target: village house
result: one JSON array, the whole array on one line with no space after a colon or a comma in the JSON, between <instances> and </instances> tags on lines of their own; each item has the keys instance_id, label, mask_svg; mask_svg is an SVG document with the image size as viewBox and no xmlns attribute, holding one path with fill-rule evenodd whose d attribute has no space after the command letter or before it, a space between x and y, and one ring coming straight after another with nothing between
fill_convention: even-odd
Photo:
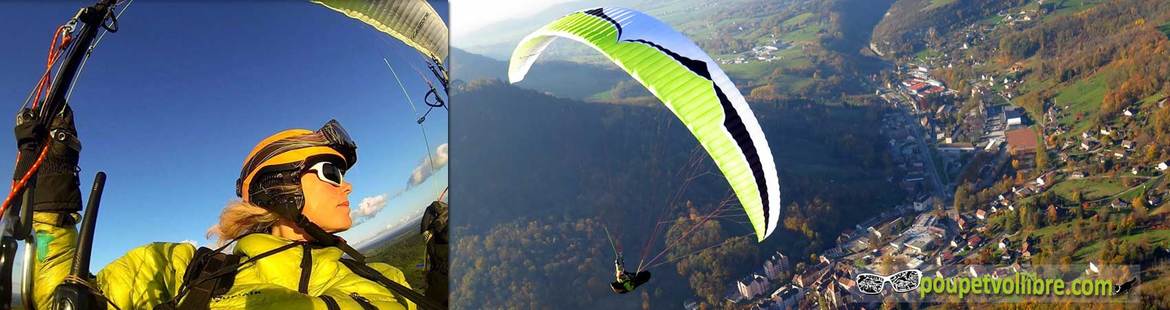
<instances>
[{"instance_id":1,"label":"village house","mask_svg":"<svg viewBox=\"0 0 1170 310\"><path fill-rule=\"evenodd\" d=\"M971 235L967 240L967 246L969 250L972 250L980 245L981 245L982 239L980 236L976 235Z\"/></svg>"},{"instance_id":2,"label":"village house","mask_svg":"<svg viewBox=\"0 0 1170 310\"><path fill-rule=\"evenodd\" d=\"M953 248L961 248L965 246L966 244L966 239L961 238L957 238L950 241L950 246Z\"/></svg>"},{"instance_id":3,"label":"village house","mask_svg":"<svg viewBox=\"0 0 1170 310\"><path fill-rule=\"evenodd\" d=\"M1120 198L1118 198L1113 200L1110 206L1115 209L1126 209L1130 208L1130 203Z\"/></svg>"},{"instance_id":4,"label":"village house","mask_svg":"<svg viewBox=\"0 0 1170 310\"><path fill-rule=\"evenodd\" d=\"M954 259L954 255L953 254L950 250L945 250L947 251L943 251L940 255L936 256L936 265L941 266L945 265L944 264L944 263L949 262Z\"/></svg>"},{"instance_id":5,"label":"village house","mask_svg":"<svg viewBox=\"0 0 1170 310\"><path fill-rule=\"evenodd\" d=\"M1162 202L1163 200L1162 195L1155 193L1147 193L1148 195L1146 202L1147 202L1147 207L1152 208L1159 206Z\"/></svg>"},{"instance_id":6,"label":"village house","mask_svg":"<svg viewBox=\"0 0 1170 310\"><path fill-rule=\"evenodd\" d=\"M1035 154L1038 146L1038 137L1034 130L1025 127L1008 131L1005 134L1007 140L1009 153L1013 155L1013 159L1018 160L1021 165L1020 170L1031 170L1034 165Z\"/></svg>"},{"instance_id":7,"label":"village house","mask_svg":"<svg viewBox=\"0 0 1170 310\"><path fill-rule=\"evenodd\" d=\"M751 299L763 294L767 288L769 283L766 277L756 274L754 274L737 282L737 285L739 292L744 299Z\"/></svg>"},{"instance_id":8,"label":"village house","mask_svg":"<svg viewBox=\"0 0 1170 310\"><path fill-rule=\"evenodd\" d=\"M795 286L786 286L776 289L770 296L774 306L780 309L796 309L799 305L799 301L805 296L805 291L799 287Z\"/></svg>"},{"instance_id":9,"label":"village house","mask_svg":"<svg viewBox=\"0 0 1170 310\"><path fill-rule=\"evenodd\" d=\"M763 266L765 275L771 280L777 280L787 271L788 265L788 258L780 252L777 252L769 259L764 262Z\"/></svg>"},{"instance_id":10,"label":"village house","mask_svg":"<svg viewBox=\"0 0 1170 310\"><path fill-rule=\"evenodd\" d=\"M1121 145L1123 148L1132 150L1135 146L1135 142L1133 141L1127 140L1123 140L1121 144Z\"/></svg>"},{"instance_id":11,"label":"village house","mask_svg":"<svg viewBox=\"0 0 1170 310\"><path fill-rule=\"evenodd\" d=\"M1025 119L1025 115L1022 109L1015 108L1011 109L1005 109L1004 114L1004 119L1006 120L1006 124L1010 127L1011 126L1023 125Z\"/></svg>"}]
</instances>

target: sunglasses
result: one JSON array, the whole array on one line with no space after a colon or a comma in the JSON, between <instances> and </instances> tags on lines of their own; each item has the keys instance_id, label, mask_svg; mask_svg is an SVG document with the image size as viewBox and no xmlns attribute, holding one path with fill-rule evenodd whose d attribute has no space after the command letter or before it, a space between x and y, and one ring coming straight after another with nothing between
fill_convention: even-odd
<instances>
[{"instance_id":1,"label":"sunglasses","mask_svg":"<svg viewBox=\"0 0 1170 310\"><path fill-rule=\"evenodd\" d=\"M323 161L315 164L306 170L309 172L315 172L316 176L322 181L337 186L341 186L344 180L344 171L332 162Z\"/></svg>"},{"instance_id":2,"label":"sunglasses","mask_svg":"<svg viewBox=\"0 0 1170 310\"><path fill-rule=\"evenodd\" d=\"M875 274L863 273L858 275L856 279L857 288L860 292L873 295L880 294L884 288L885 283L889 282L893 288L894 292L901 293L908 292L915 289L919 286L922 275L921 271L917 270L905 270L889 276L883 276Z\"/></svg>"}]
</instances>

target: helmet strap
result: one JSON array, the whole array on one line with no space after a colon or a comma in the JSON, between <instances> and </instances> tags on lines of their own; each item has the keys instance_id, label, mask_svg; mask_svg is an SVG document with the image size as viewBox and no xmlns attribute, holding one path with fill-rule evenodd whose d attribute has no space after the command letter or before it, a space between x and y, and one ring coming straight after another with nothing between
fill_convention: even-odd
<instances>
[{"instance_id":1,"label":"helmet strap","mask_svg":"<svg viewBox=\"0 0 1170 310\"><path fill-rule=\"evenodd\" d=\"M327 232L319 226L314 223L302 214L297 214L296 218L294 221L309 237L313 239L312 243L325 246L336 246L356 261L363 262L365 257L359 252L347 244L344 240L337 236Z\"/></svg>"}]
</instances>

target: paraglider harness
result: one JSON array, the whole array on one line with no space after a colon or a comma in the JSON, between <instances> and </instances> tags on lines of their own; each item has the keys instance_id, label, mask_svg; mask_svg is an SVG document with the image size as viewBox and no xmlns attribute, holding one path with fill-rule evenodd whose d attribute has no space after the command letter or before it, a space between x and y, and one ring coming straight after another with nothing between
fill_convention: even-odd
<instances>
[{"instance_id":1,"label":"paraglider harness","mask_svg":"<svg viewBox=\"0 0 1170 310\"><path fill-rule=\"evenodd\" d=\"M649 271L630 272L624 270L623 258L619 252L615 261L615 281L611 283L611 287L616 293L623 294L633 291L637 287L648 282L651 276Z\"/></svg>"},{"instance_id":2,"label":"paraglider harness","mask_svg":"<svg viewBox=\"0 0 1170 310\"><path fill-rule=\"evenodd\" d=\"M303 257L301 265L302 271L298 291L307 294L309 271L311 267L310 248L324 246L318 242L293 242L248 258L241 262L242 255L221 252L232 242L213 250L206 247L200 247L188 265L179 293L168 302L158 305L154 309L177 309L181 310L208 309L211 299L227 293L231 288L239 268L249 263L277 253L297 247L302 247L306 253ZM389 289L404 307L409 300L423 309L446 309L431 299L391 280L361 261L364 257L358 256L354 258L343 258L339 261L356 274L362 277L375 282ZM321 298L332 310L338 306L332 298ZM374 307L368 301L358 296L354 300L364 306ZM341 242L338 247L353 249Z\"/></svg>"},{"instance_id":3,"label":"paraglider harness","mask_svg":"<svg viewBox=\"0 0 1170 310\"><path fill-rule=\"evenodd\" d=\"M441 303L447 304L449 273L448 256L449 250L448 227L448 204L440 198L425 209L419 228L426 238L425 278L427 285L424 295L438 297Z\"/></svg>"},{"instance_id":4,"label":"paraglider harness","mask_svg":"<svg viewBox=\"0 0 1170 310\"><path fill-rule=\"evenodd\" d=\"M634 272L629 272L625 271L622 252L614 242L610 234L607 226L603 226L607 240L608 240L615 255L614 268L615 266L615 281L611 283L611 287L614 292L620 294L624 294L632 291L637 287L649 281L650 277L650 272L645 270Z\"/></svg>"},{"instance_id":5,"label":"paraglider harness","mask_svg":"<svg viewBox=\"0 0 1170 310\"><path fill-rule=\"evenodd\" d=\"M95 5L81 8L76 15L54 33L46 71L24 104L32 103L31 109L23 107L17 119L18 154L13 189L0 207L4 222L3 232L0 236L0 309L11 309L12 273L18 240L26 243L21 297L27 308L34 305L33 280L37 243L32 233L34 202L38 210L67 212L57 214L56 225L74 224L73 212L80 208L80 192L78 188L76 158L80 145L72 128L72 113L66 101L73 84L93 48L100 27L108 32L117 32L116 0L100 0ZM239 262L241 256L204 248L199 249L189 265L180 293L169 302L156 306L161 309L206 309L212 297L226 292L231 286L239 267L256 260L301 245L309 252L308 242L294 242ZM93 284L95 277L88 271L97 212L106 177L106 173L98 171L82 219L77 248L70 274L54 289L52 300L56 309L104 309L111 304ZM390 279L364 263L365 257L339 237L326 232L298 213L294 221L312 238L314 246L336 246L351 257L339 260L356 274L384 286L399 298L415 302L421 309L446 309L438 303ZM65 163L46 158L52 146L72 148L72 155ZM38 176L44 179L48 192L35 194ZM340 138L341 133L326 133L331 142L343 142L331 138ZM59 201L44 198L62 194L66 198ZM49 76L56 65L57 73L50 84ZM54 153L71 152L54 149ZM303 293L306 281L301 283ZM63 62L56 61L63 56Z\"/></svg>"}]
</instances>

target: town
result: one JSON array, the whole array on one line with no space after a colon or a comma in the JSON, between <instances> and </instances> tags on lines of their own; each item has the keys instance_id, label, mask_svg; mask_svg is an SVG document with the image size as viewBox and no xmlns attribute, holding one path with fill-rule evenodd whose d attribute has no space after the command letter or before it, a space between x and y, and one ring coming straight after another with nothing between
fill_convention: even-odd
<instances>
[{"instance_id":1,"label":"town","mask_svg":"<svg viewBox=\"0 0 1170 310\"><path fill-rule=\"evenodd\" d=\"M726 301L759 309L821 308L826 309L879 308L883 298L859 294L854 278L860 273L888 274L913 268L930 277L973 276L1003 277L1031 270L1033 265L1064 265L1066 273L1080 278L1111 277L1124 282L1127 272L1106 272L1101 270L1118 262L1108 260L1112 254L1164 262L1170 255L1165 247L1149 245L1150 234L1136 232L1166 229L1166 212L1152 213L1166 198L1165 174L1170 162L1151 159L1157 155L1141 145L1134 125L1151 123L1151 112L1133 107L1123 108L1116 119L1093 126L1085 126L1083 113L1054 97L1041 102L1042 110L1030 112L1014 103L1020 101L1024 64L1016 63L998 75L990 69L962 81L965 93L932 75L952 68L982 66L981 60L941 54L899 61L886 80L875 79L874 91L891 109L883 117L882 135L887 136L891 154L905 174L903 178L889 181L908 191L910 199L840 233L834 246L807 259L791 259L782 253L773 253L756 271L728 284ZM986 36L997 27L1023 27L1046 12L1042 9L998 13L997 23L975 23L963 29L940 50L967 50L984 45ZM1132 243L1121 244L1105 243L1100 255L1086 255L1083 249L1060 249L1058 233L1086 240L1094 227L1114 233L1125 232ZM1156 108L1162 109L1169 99L1157 98ZM876 44L869 47L880 56Z\"/></svg>"}]
</instances>

